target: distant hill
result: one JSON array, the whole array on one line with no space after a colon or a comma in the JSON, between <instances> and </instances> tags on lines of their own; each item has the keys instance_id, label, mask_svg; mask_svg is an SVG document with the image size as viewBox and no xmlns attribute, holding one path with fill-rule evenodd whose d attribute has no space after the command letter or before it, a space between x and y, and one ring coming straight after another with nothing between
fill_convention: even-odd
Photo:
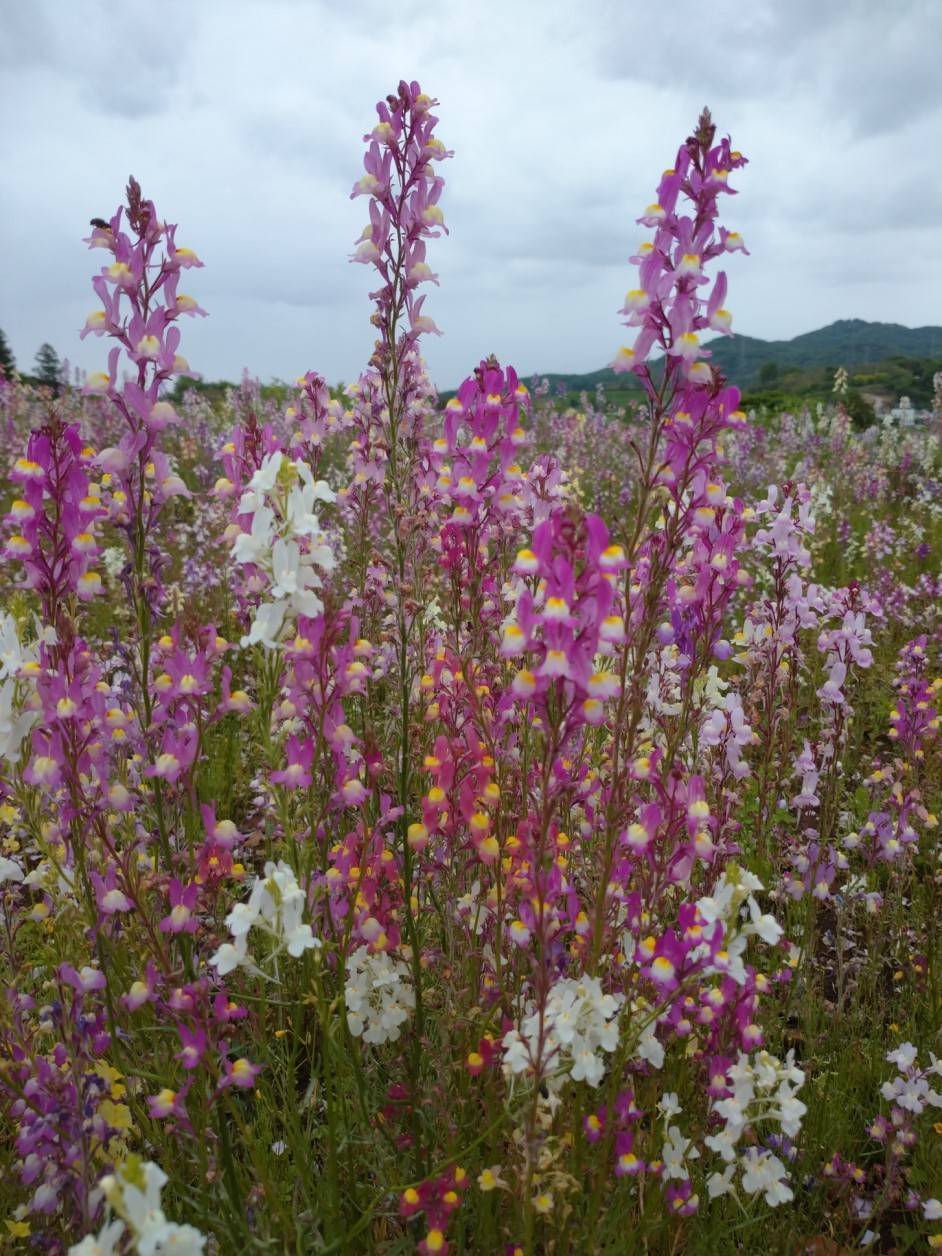
<instances>
[{"instance_id":1,"label":"distant hill","mask_svg":"<svg viewBox=\"0 0 942 1256\"><path fill-rule=\"evenodd\" d=\"M892 358L942 360L942 327L930 326L912 329L898 324L870 322L849 318L787 340L765 340L738 334L732 337L716 337L706 343L716 363L731 382L746 390L759 383L761 373L763 384L792 372L825 368L832 372L839 367L877 366ZM599 383L624 391L631 376L617 375L608 368L584 374L539 374L549 381L552 389L564 384L568 392L592 391Z\"/></svg>"},{"instance_id":2,"label":"distant hill","mask_svg":"<svg viewBox=\"0 0 942 1256\"><path fill-rule=\"evenodd\" d=\"M821 367L851 367L875 364L894 357L942 359L942 327L929 326L913 329L897 324L868 322L852 319L838 321L826 327L782 341L767 341L746 336L715 338L708 343L715 360L731 381L743 388L758 383L760 371L768 362L783 371Z\"/></svg>"}]
</instances>

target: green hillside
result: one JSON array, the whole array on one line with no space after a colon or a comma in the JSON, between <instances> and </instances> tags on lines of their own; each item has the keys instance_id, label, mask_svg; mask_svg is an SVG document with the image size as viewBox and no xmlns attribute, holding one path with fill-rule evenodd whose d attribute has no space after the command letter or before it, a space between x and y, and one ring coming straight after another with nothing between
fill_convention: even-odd
<instances>
[{"instance_id":1,"label":"green hillside","mask_svg":"<svg viewBox=\"0 0 942 1256\"><path fill-rule=\"evenodd\" d=\"M942 327L907 328L901 325L850 319L787 340L775 341L740 335L716 338L706 342L723 374L743 390L745 402L779 404L793 398L818 399L830 394L836 369L842 365L849 371L851 389L872 398L894 401L901 395L909 395L917 406L928 406L933 394L932 377L942 369ZM571 401L582 392L592 393L599 384L604 385L607 397L616 403L629 400L641 391L631 375L616 375L610 368L585 373L545 373L538 376L547 381L554 396L562 387Z\"/></svg>"},{"instance_id":2,"label":"green hillside","mask_svg":"<svg viewBox=\"0 0 942 1256\"><path fill-rule=\"evenodd\" d=\"M763 368L768 364L778 367L779 371L845 367L877 364L893 358L922 359L942 359L942 327L931 326L912 329L896 324L866 322L862 320L839 320L829 326L782 341L767 341L746 336L716 338L708 343L714 359L732 381L745 388L757 383Z\"/></svg>"}]
</instances>

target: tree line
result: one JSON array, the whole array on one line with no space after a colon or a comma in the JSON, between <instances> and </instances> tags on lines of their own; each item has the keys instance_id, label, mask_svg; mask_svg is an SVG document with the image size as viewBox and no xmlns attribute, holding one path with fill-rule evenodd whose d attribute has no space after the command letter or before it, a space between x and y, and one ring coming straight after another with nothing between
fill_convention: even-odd
<instances>
[{"instance_id":1,"label":"tree line","mask_svg":"<svg viewBox=\"0 0 942 1256\"><path fill-rule=\"evenodd\" d=\"M50 388L57 392L62 382L62 363L54 347L47 342L41 345L37 352L33 369L29 377L33 382ZM10 379L16 369L15 358L3 331L0 328L0 375Z\"/></svg>"}]
</instances>

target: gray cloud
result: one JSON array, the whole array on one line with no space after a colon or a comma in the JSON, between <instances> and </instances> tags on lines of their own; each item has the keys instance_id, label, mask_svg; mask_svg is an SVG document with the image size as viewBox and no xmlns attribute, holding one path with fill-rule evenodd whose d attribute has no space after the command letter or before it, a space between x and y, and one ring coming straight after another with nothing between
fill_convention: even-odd
<instances>
[{"instance_id":1,"label":"gray cloud","mask_svg":"<svg viewBox=\"0 0 942 1256\"><path fill-rule=\"evenodd\" d=\"M660 14L638 0L484 0L338 5L327 0L172 0L159 6L2 0L0 161L0 323L25 367L43 339L84 366L99 366L102 345L78 339L100 258L80 244L91 214L111 214L130 171L208 264L186 284L212 317L186 326L184 351L206 376L238 378L244 365L262 376L292 377L311 365L333 378L353 378L370 351L369 273L347 260L365 218L365 203L348 199L376 102L405 74L442 98L440 134L457 155L443 167L449 236L429 248L443 285L429 293L428 310L448 335L425 349L435 378L447 387L492 350L523 370L590 370L607 361L624 334L615 312L633 278L627 260L645 234L635 220L706 101L719 125L751 159L724 208L726 220L745 234L753 256L729 259L730 303L741 331L769 337L790 336L840 317L878 318L912 324L936 322L942 264L933 237L942 199L932 168L942 105L936 61L942 38L942 6L932 0L823 4L818 0L714 0L707 11L695 0L681 0Z\"/></svg>"},{"instance_id":2,"label":"gray cloud","mask_svg":"<svg viewBox=\"0 0 942 1256\"><path fill-rule=\"evenodd\" d=\"M29 5L10 3L4 7L4 40L0 48L0 63L19 77L27 70L48 70L48 77L38 76L46 92L56 94L69 80L77 87L79 100L90 113L110 114L131 121L158 115L167 108L180 77L187 46L179 34L193 23L180 0L166 0L160 8L160 21L150 21L143 39L139 12L102 0L89 0L78 6L52 0L37 0Z\"/></svg>"},{"instance_id":3,"label":"gray cloud","mask_svg":"<svg viewBox=\"0 0 942 1256\"><path fill-rule=\"evenodd\" d=\"M31 6L13 3L6 6L3 13L3 39L0 43L0 67L4 68L41 66L48 63L53 59L56 46L54 15L48 14L41 5Z\"/></svg>"},{"instance_id":4,"label":"gray cloud","mask_svg":"<svg viewBox=\"0 0 942 1256\"><path fill-rule=\"evenodd\" d=\"M675 38L639 38L636 7L609 0L606 6L611 31L600 52L600 68L611 77L660 85L672 82L684 87L698 87L711 98L780 100L794 103L811 94L833 122L846 119L856 134L877 134L907 126L940 107L938 63L942 36L942 7L934 0L898 0L890 6L880 0L848 0L840 4L822 4L820 0L792 0L744 6L737 0L715 0L708 10L687 9ZM781 120L788 123L787 109Z\"/></svg>"}]
</instances>

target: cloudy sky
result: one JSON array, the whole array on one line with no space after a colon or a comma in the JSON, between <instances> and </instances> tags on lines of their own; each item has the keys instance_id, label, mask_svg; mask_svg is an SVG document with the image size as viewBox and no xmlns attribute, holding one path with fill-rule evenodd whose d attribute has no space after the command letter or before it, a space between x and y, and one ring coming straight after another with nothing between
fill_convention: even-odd
<instances>
[{"instance_id":1,"label":"cloudy sky","mask_svg":"<svg viewBox=\"0 0 942 1256\"><path fill-rule=\"evenodd\" d=\"M187 284L212 317L185 325L183 351L205 378L237 378L245 366L266 380L317 368L331 380L355 377L370 351L369 273L347 259L363 224L365 201L349 199L376 102L406 76L441 100L439 134L456 156L442 167L447 181L442 203L451 235L429 245L443 287L431 291L426 308L446 334L426 348L432 375L442 388L453 385L490 351L523 372L592 370L608 361L622 338L616 311L633 276L627 260L645 234L634 222L705 102L751 163L739 176L740 195L725 202L727 225L742 231L752 255L730 260L730 305L736 329L766 338L788 337L847 316L917 325L942 322L942 187L937 172L942 122L942 4L937 0L710 0L659 4L622 0L166 0L146 5L117 0L0 0L0 321L20 365L28 369L42 340L86 368L101 366L102 342L76 336L94 302L89 280L101 258L81 244L90 216L111 217L130 173L207 264Z\"/></svg>"}]
</instances>

